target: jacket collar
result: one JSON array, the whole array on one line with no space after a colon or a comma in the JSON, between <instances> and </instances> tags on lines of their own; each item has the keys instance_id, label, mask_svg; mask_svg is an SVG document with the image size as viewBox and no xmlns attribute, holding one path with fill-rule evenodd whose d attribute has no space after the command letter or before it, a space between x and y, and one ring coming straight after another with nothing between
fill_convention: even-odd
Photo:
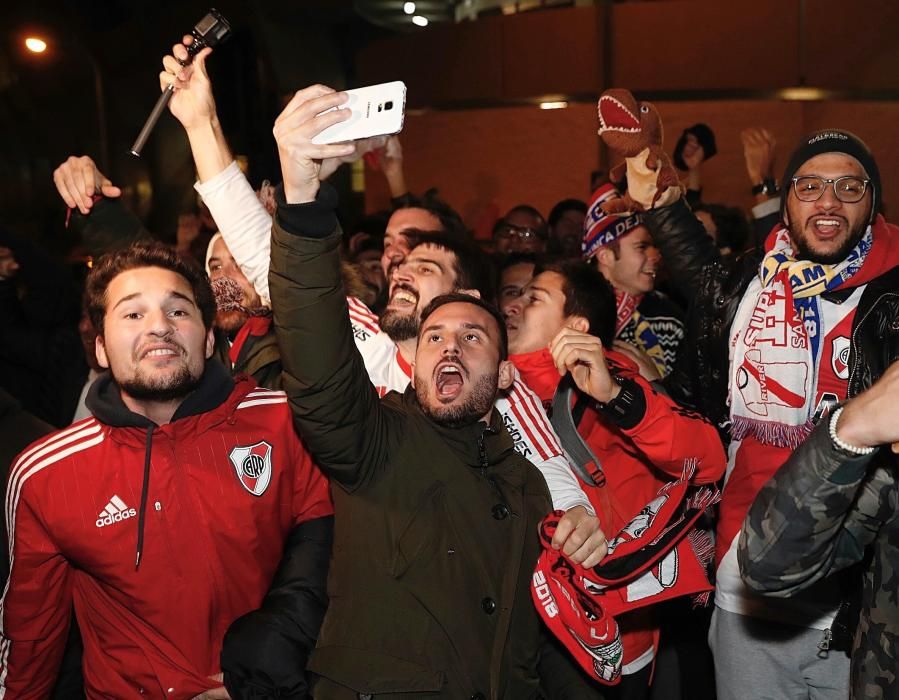
<instances>
[{"instance_id":1,"label":"jacket collar","mask_svg":"<svg viewBox=\"0 0 899 700\"><path fill-rule=\"evenodd\" d=\"M509 359L519 372L526 385L537 394L542 402L551 401L560 380L560 376L548 348L530 352L510 355Z\"/></svg>"},{"instance_id":2,"label":"jacket collar","mask_svg":"<svg viewBox=\"0 0 899 700\"><path fill-rule=\"evenodd\" d=\"M410 385L404 393L403 402L406 406L426 419L457 457L470 467L486 469L495 465L507 458L510 453L514 452L514 444L499 414L495 409L491 410L489 424L479 420L460 427L449 427L438 424L423 412L417 398L414 388Z\"/></svg>"},{"instance_id":3,"label":"jacket collar","mask_svg":"<svg viewBox=\"0 0 899 700\"><path fill-rule=\"evenodd\" d=\"M156 425L149 419L128 409L121 397L120 391L110 372L106 371L100 375L90 388L85 404L99 421L112 427L130 427L147 428ZM228 398L234 388L234 383L226 369L216 360L208 360L198 387L185 398L172 417L172 422L211 411L224 403Z\"/></svg>"}]
</instances>

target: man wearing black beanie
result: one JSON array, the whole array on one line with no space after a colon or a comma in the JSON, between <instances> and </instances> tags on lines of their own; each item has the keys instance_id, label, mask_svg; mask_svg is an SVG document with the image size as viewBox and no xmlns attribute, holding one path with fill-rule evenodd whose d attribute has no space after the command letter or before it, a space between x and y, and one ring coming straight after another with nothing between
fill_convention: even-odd
<instances>
[{"instance_id":1,"label":"man wearing black beanie","mask_svg":"<svg viewBox=\"0 0 899 700\"><path fill-rule=\"evenodd\" d=\"M763 249L732 262L724 261L683 200L645 212L645 218L671 274L671 280L693 303L684 350L666 383L673 397L712 418L730 441L729 461L717 532L717 590L709 641L714 653L718 696L722 700L752 697L847 698L850 682L849 660L840 648L850 651L855 623L841 640L836 612L853 590L862 593L861 576L839 571L860 560L879 529L843 532L843 523L859 520L845 514L858 505L852 496L820 500L802 477L790 482L795 490L783 491L769 481L820 423L824 449L835 451L867 447L838 440L830 409L867 388L899 354L899 332L890 330L899 314L899 232L879 215L882 182L874 157L864 143L849 131L830 129L806 136L791 157L782 182L781 220L768 236ZM885 557L877 546L864 588L860 628L853 650L852 697L866 697L864 688L893 677L894 669L882 649L896 649L895 626L880 626L885 606L895 618L896 606L879 587L897 567L895 545ZM742 523L760 490L769 497L767 510L750 524L738 558L738 542ZM822 459L808 459L786 468L819 475ZM850 491L871 489L865 477L859 474ZM861 519L868 524L879 521L873 516Z\"/></svg>"}]
</instances>

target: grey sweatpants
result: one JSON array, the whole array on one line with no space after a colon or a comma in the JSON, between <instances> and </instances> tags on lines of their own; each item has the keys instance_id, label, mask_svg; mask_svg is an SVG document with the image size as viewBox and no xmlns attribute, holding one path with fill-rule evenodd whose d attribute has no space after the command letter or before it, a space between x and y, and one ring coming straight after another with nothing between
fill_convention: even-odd
<instances>
[{"instance_id":1,"label":"grey sweatpants","mask_svg":"<svg viewBox=\"0 0 899 700\"><path fill-rule=\"evenodd\" d=\"M824 634L821 630L784 625L768 620L743 616L716 608L713 614L709 634L709 643L714 656L717 696L718 700L845 700L849 697L849 659L846 653L832 650L822 658L817 647Z\"/></svg>"}]
</instances>

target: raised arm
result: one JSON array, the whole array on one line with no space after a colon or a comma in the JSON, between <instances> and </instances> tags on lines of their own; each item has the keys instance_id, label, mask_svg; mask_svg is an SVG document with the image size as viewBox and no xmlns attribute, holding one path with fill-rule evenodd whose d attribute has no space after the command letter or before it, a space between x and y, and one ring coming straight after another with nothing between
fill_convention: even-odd
<instances>
[{"instance_id":1,"label":"raised arm","mask_svg":"<svg viewBox=\"0 0 899 700\"><path fill-rule=\"evenodd\" d=\"M163 91L173 84L175 89L169 106L172 113L184 127L198 174L195 188L210 211L230 251L246 276L264 301L269 301L268 276L270 249L271 215L259 201L254 191L234 160L218 118L212 87L206 68L206 61L212 50L207 47L199 52L189 66L182 66L178 61L187 59L185 44L189 45L193 38L185 37L184 44L175 44L171 54L163 58L163 70L160 74L160 87Z\"/></svg>"},{"instance_id":2,"label":"raised arm","mask_svg":"<svg viewBox=\"0 0 899 700\"><path fill-rule=\"evenodd\" d=\"M310 140L324 128L347 117L341 110L320 114L345 102L345 95L322 86L314 86L298 92L277 119L274 131L282 164L283 190L277 193L278 207L273 233L270 281L275 327L281 349L284 372L284 386L300 433L323 471L350 490L360 486L384 465L387 453L388 409L382 407L354 342L339 267L340 231L334 210L337 202L335 190L319 181L321 159L350 153L352 145L314 145Z\"/></svg>"},{"instance_id":3,"label":"raised arm","mask_svg":"<svg viewBox=\"0 0 899 700\"><path fill-rule=\"evenodd\" d=\"M666 267L670 274L670 282L684 299L692 299L695 295L695 283L706 266L721 259L719 251L699 220L695 216L684 199L680 198L671 204L644 212L644 219L656 245L660 251Z\"/></svg>"}]
</instances>

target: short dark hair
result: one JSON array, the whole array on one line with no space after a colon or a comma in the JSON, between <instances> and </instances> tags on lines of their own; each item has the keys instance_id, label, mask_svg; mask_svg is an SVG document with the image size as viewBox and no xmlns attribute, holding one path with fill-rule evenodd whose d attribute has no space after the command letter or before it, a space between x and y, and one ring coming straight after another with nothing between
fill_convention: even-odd
<instances>
[{"instance_id":1,"label":"short dark hair","mask_svg":"<svg viewBox=\"0 0 899 700\"><path fill-rule=\"evenodd\" d=\"M216 309L213 293L206 275L196 264L181 256L171 247L162 243L153 241L138 241L125 248L107 254L101 257L93 267L86 280L85 297L86 310L91 321L100 336L104 336L104 320L106 311L108 286L115 277L124 272L135 269L150 267L157 267L172 271L185 279L190 286L197 306L201 313L204 327L208 330L212 325Z\"/></svg>"},{"instance_id":2,"label":"short dark hair","mask_svg":"<svg viewBox=\"0 0 899 700\"><path fill-rule=\"evenodd\" d=\"M582 200L570 198L562 200L555 205L550 212L547 222L550 228L553 228L561 219L564 214L569 211L575 211L586 217L588 209L587 204Z\"/></svg>"},{"instance_id":3,"label":"short dark hair","mask_svg":"<svg viewBox=\"0 0 899 700\"><path fill-rule=\"evenodd\" d=\"M611 347L615 336L617 313L617 306L615 292L609 283L594 266L579 260L567 259L538 266L534 272L534 276L544 272L554 272L564 277L563 293L565 297L564 316L583 316L589 323L589 333L599 338L605 347Z\"/></svg>"},{"instance_id":4,"label":"short dark hair","mask_svg":"<svg viewBox=\"0 0 899 700\"><path fill-rule=\"evenodd\" d=\"M474 305L484 310L492 316L498 327L500 344L500 361L508 358L508 336L504 318L496 307L483 299L464 293L454 292L435 297L421 312L421 320L419 334L425 327L426 319L442 306L453 303L465 303Z\"/></svg>"},{"instance_id":5,"label":"short dark hair","mask_svg":"<svg viewBox=\"0 0 899 700\"><path fill-rule=\"evenodd\" d=\"M492 298L493 290L491 263L489 259L474 243L448 235L444 232L423 231L415 229L411 229L403 232L410 244L410 252L421 245L432 245L453 254L455 258L454 269L456 276L456 289L475 289L485 298Z\"/></svg>"},{"instance_id":6,"label":"short dark hair","mask_svg":"<svg viewBox=\"0 0 899 700\"><path fill-rule=\"evenodd\" d=\"M412 208L425 210L439 220L442 232L449 237L469 240L471 236L460 215L447 203L438 197L436 190L432 189L420 196L408 194L403 197L401 203L393 210Z\"/></svg>"},{"instance_id":7,"label":"short dark hair","mask_svg":"<svg viewBox=\"0 0 899 700\"><path fill-rule=\"evenodd\" d=\"M507 218L511 214L518 212L522 212L540 220L541 222L545 222L543 215L536 208L531 205L525 204L518 204L510 209L503 218Z\"/></svg>"}]
</instances>

